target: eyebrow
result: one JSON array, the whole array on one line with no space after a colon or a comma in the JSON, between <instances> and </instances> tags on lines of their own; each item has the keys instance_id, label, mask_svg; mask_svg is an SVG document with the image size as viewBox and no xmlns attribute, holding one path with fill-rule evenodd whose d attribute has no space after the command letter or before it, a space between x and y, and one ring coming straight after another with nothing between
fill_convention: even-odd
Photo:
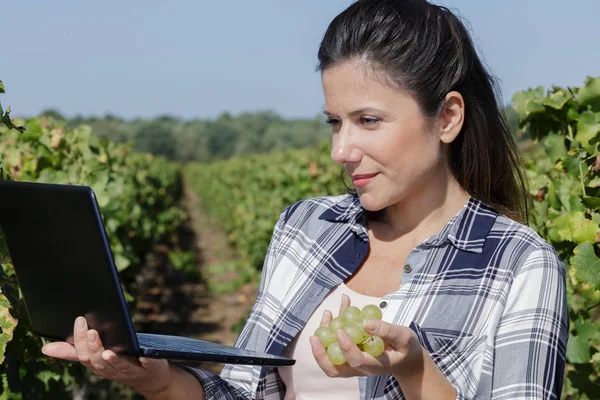
<instances>
[{"instance_id":1,"label":"eyebrow","mask_svg":"<svg viewBox=\"0 0 600 400\"><path fill-rule=\"evenodd\" d=\"M353 111L349 113L349 116L355 116L362 113L370 111L373 111L381 113L384 112L380 110L372 107L364 107L366 108L361 108ZM325 114L326 116L330 116L334 114L326 110L322 113Z\"/></svg>"}]
</instances>

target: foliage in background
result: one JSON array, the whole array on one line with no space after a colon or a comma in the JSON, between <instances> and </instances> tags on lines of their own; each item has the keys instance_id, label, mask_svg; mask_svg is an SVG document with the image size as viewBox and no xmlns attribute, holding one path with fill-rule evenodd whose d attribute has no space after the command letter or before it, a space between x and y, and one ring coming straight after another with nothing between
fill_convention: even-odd
<instances>
[{"instance_id":1,"label":"foliage in background","mask_svg":"<svg viewBox=\"0 0 600 400\"><path fill-rule=\"evenodd\" d=\"M1 110L2 123L0 127L0 169L3 173L2 179L69 184L88 185L93 188L100 206L113 253L123 282L131 282L145 256L151 249L152 244L161 239L173 240L176 230L185 219L184 212L175 205L180 195L180 169L163 158L147 154L133 153L130 145L118 144L93 136L89 127L85 126L69 129L57 124L50 118L32 118L22 124L12 121ZM42 340L32 333L4 238L0 232L0 329L0 362L0 400L25 398L44 399L72 398L76 385L88 379L85 370L78 364L49 359L41 354ZM100 395L96 389L94 395Z\"/></svg>"},{"instance_id":2,"label":"foliage in background","mask_svg":"<svg viewBox=\"0 0 600 400\"><path fill-rule=\"evenodd\" d=\"M586 79L585 85L579 88L563 88L555 86L545 93L542 87L516 93L512 99L519 116L520 125L529 137L540 143L540 147L528 155L526 165L530 184L531 194L534 199L531 224L557 251L567 267L567 282L570 322L570 331L567 353L568 363L563 398L600 399L600 291L600 260L598 256L600 249L600 153L597 146L600 141L600 77Z\"/></svg>"},{"instance_id":3,"label":"foliage in background","mask_svg":"<svg viewBox=\"0 0 600 400\"><path fill-rule=\"evenodd\" d=\"M148 152L182 162L209 162L244 155L303 148L317 145L330 137L330 127L324 123L323 115L310 119L285 119L273 111L259 111L251 113L243 113L233 116L228 113L224 113L213 119L202 119L184 120L167 115L155 118L138 119L129 121L110 115L99 118L95 117L79 117L66 121L68 127L73 128L82 124L90 125L96 135L117 142L133 142L135 151ZM517 135L518 123L515 111L507 106L504 110L513 135ZM50 116L56 120L67 119L56 110L50 109L43 112L42 116Z\"/></svg>"},{"instance_id":4,"label":"foliage in background","mask_svg":"<svg viewBox=\"0 0 600 400\"><path fill-rule=\"evenodd\" d=\"M84 124L90 125L96 135L117 142L134 142L134 150L162 155L170 159L184 162L193 161L203 162L223 159L241 155L260 153L312 146L329 137L330 129L321 115L311 119L284 119L274 111L260 111L252 113L242 113L235 116L225 113L213 119L200 119L184 120L167 115L155 118L125 120L109 115L100 118L94 117L78 117L68 120L56 110L43 111L42 115L50 116L57 120L66 120L67 127L75 127Z\"/></svg>"},{"instance_id":5,"label":"foliage in background","mask_svg":"<svg viewBox=\"0 0 600 400\"><path fill-rule=\"evenodd\" d=\"M290 150L261 155L245 156L208 164L190 163L184 169L184 178L199 197L202 207L213 215L225 230L243 262L260 270L272 234L274 225L284 208L300 199L322 195L331 195L344 193L346 189L341 180L340 167L331 162L329 155L329 143L323 142L320 146L298 150Z\"/></svg>"}]
</instances>

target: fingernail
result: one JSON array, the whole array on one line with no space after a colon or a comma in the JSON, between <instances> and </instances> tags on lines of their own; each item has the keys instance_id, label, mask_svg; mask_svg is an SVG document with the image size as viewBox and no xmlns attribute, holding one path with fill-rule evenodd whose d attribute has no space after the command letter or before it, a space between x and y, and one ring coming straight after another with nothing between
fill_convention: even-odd
<instances>
[{"instance_id":1,"label":"fingernail","mask_svg":"<svg viewBox=\"0 0 600 400\"><path fill-rule=\"evenodd\" d=\"M87 333L88 338L88 342L91 343L95 343L96 339L96 336L94 332L92 331L91 331Z\"/></svg>"},{"instance_id":2,"label":"fingernail","mask_svg":"<svg viewBox=\"0 0 600 400\"><path fill-rule=\"evenodd\" d=\"M373 332L377 330L378 324L377 320L369 319L365 320L364 321L364 329L369 332Z\"/></svg>"},{"instance_id":3,"label":"fingernail","mask_svg":"<svg viewBox=\"0 0 600 400\"><path fill-rule=\"evenodd\" d=\"M140 357L139 360L142 363L146 363L150 360L146 357Z\"/></svg>"},{"instance_id":4,"label":"fingernail","mask_svg":"<svg viewBox=\"0 0 600 400\"><path fill-rule=\"evenodd\" d=\"M76 321L76 325L78 329L84 329L85 327L85 319L82 317L78 317Z\"/></svg>"}]
</instances>

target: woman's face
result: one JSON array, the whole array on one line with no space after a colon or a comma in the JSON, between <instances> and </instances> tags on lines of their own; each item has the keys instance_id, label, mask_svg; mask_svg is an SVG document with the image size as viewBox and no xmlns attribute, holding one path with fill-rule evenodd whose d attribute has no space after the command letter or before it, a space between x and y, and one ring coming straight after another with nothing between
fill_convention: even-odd
<instances>
[{"instance_id":1,"label":"woman's face","mask_svg":"<svg viewBox=\"0 0 600 400\"><path fill-rule=\"evenodd\" d=\"M375 211L419 197L419 193L425 193L427 188L434 188L447 179L445 155L439 133L441 125L435 120L426 120L412 96L393 88L372 71L366 73L365 69L352 62L345 62L327 69L321 74L325 97L325 113L332 126L332 159L343 166L357 190L362 206L368 210Z\"/></svg>"}]
</instances>

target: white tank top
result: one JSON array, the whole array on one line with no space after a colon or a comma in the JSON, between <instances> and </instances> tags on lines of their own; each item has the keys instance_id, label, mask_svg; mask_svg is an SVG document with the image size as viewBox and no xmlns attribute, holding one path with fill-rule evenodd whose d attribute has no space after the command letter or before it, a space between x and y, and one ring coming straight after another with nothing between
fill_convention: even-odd
<instances>
[{"instance_id":1,"label":"white tank top","mask_svg":"<svg viewBox=\"0 0 600 400\"><path fill-rule=\"evenodd\" d=\"M347 294L350 298L351 304L362 309L367 304L379 305L382 298L367 296L353 291L342 282L339 286L329 293L322 303L315 311L309 319L305 327L289 345L284 350L282 355L296 360L295 365L290 367L279 367L279 372L282 380L286 386L286 394L284 400L316 400L321 399L336 400L360 399L358 377L344 378L330 378L323 372L314 359L309 339L320 325L321 318L324 310L330 310L335 318L338 314L341 302L342 294Z\"/></svg>"}]
</instances>

